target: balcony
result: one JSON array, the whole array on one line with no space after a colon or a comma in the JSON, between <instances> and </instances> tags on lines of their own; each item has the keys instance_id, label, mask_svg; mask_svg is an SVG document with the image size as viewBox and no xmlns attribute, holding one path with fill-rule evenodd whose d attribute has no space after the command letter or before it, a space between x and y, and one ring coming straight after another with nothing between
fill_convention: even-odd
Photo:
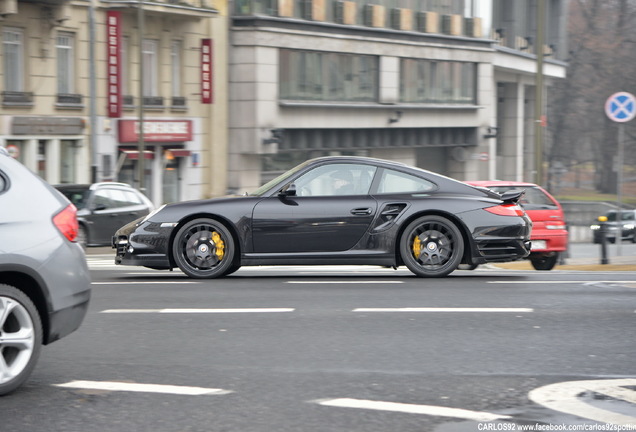
<instances>
[{"instance_id":1,"label":"balcony","mask_svg":"<svg viewBox=\"0 0 636 432\"><path fill-rule=\"evenodd\" d=\"M8 91L4 91L0 93L2 99L2 103L4 106L15 107L32 107L34 103L34 96L32 92Z\"/></svg>"}]
</instances>

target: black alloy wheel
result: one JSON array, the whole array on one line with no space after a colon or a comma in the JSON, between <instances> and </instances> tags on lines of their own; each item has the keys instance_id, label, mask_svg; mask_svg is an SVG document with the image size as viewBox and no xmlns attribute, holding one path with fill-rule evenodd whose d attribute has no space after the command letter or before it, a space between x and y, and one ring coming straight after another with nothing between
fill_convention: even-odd
<instances>
[{"instance_id":1,"label":"black alloy wheel","mask_svg":"<svg viewBox=\"0 0 636 432\"><path fill-rule=\"evenodd\" d=\"M180 228L175 237L172 248L173 257L179 268L187 275L192 278L217 278L229 273L234 268L233 263L236 249L232 235L224 225L213 219L203 218L190 221Z\"/></svg>"},{"instance_id":2,"label":"black alloy wheel","mask_svg":"<svg viewBox=\"0 0 636 432\"><path fill-rule=\"evenodd\" d=\"M556 265L559 259L559 253L552 253L545 255L531 258L531 263L533 267L537 270L542 271L548 271L553 269Z\"/></svg>"},{"instance_id":3,"label":"black alloy wheel","mask_svg":"<svg viewBox=\"0 0 636 432\"><path fill-rule=\"evenodd\" d=\"M400 240L400 251L402 259L411 272L421 277L442 277L448 275L457 268L460 263L464 250L464 242L460 231L455 224L445 218L433 215L420 217L407 226Z\"/></svg>"}]
</instances>

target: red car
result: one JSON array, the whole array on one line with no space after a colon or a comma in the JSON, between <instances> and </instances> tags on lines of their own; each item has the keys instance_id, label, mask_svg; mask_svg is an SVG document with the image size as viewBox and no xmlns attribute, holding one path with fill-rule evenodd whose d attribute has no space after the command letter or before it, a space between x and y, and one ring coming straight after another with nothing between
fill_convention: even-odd
<instances>
[{"instance_id":1,"label":"red car","mask_svg":"<svg viewBox=\"0 0 636 432\"><path fill-rule=\"evenodd\" d=\"M568 234L563 209L556 199L545 190L536 184L522 182L502 181L469 181L468 184L475 186L484 187L500 193L515 189L525 189L525 195L521 198L520 203L533 223L531 235L532 246L531 253L528 258L536 270L551 270L558 263L560 254L568 249Z\"/></svg>"}]
</instances>

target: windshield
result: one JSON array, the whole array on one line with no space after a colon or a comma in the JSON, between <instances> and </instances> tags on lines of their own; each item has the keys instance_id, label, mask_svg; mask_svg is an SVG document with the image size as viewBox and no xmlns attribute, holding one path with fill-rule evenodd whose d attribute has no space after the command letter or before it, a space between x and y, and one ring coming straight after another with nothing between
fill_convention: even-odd
<instances>
[{"instance_id":1,"label":"windshield","mask_svg":"<svg viewBox=\"0 0 636 432\"><path fill-rule=\"evenodd\" d=\"M621 213L621 220L624 221L633 221L635 217L634 216L634 212L632 211L624 211L622 212ZM609 222L616 222L617 218L618 212L608 212L607 217Z\"/></svg>"},{"instance_id":2,"label":"windshield","mask_svg":"<svg viewBox=\"0 0 636 432\"><path fill-rule=\"evenodd\" d=\"M82 209L86 207L87 200L89 192L88 188L80 188L82 187L74 188L69 188L66 187L58 189L78 210Z\"/></svg>"},{"instance_id":3,"label":"windshield","mask_svg":"<svg viewBox=\"0 0 636 432\"><path fill-rule=\"evenodd\" d=\"M249 194L249 196L261 196L268 191L277 184L283 182L287 179L291 177L300 170L307 164L303 163L284 173L272 180L268 182L259 188L255 191Z\"/></svg>"}]
</instances>

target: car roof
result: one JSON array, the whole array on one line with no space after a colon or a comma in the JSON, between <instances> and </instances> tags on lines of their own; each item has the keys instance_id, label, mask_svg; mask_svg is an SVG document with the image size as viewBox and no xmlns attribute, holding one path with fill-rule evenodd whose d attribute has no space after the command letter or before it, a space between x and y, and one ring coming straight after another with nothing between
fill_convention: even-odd
<instances>
[{"instance_id":1,"label":"car roof","mask_svg":"<svg viewBox=\"0 0 636 432\"><path fill-rule=\"evenodd\" d=\"M124 183L114 182L97 182L99 183L87 184L58 184L54 187L61 190L68 189L89 189L93 190L97 189L101 187L119 187L132 188L132 186L128 184Z\"/></svg>"}]
</instances>

